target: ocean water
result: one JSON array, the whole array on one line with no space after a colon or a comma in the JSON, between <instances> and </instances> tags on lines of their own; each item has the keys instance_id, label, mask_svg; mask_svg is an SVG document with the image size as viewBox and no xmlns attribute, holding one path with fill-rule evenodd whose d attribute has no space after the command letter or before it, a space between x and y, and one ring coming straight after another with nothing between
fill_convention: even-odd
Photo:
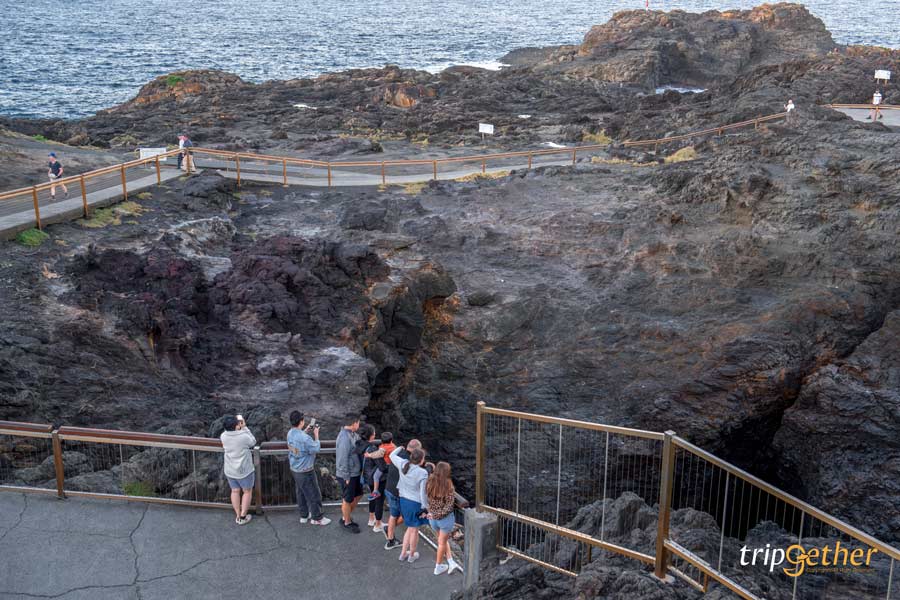
<instances>
[{"instance_id":1,"label":"ocean water","mask_svg":"<svg viewBox=\"0 0 900 600\"><path fill-rule=\"evenodd\" d=\"M216 0L209 2L162 0L0 0L0 114L21 117L83 117L131 98L145 82L159 75L186 68L214 68L233 72L251 81L306 77L330 71L393 64L435 72L454 64L472 64L498 67L497 58L518 47L578 43L591 26L605 22L617 10L643 8L645 0L323 0ZM808 0L805 5L825 22L838 42L900 47L899 0ZM669 10L748 9L760 2L745 0L651 0L651 8Z\"/></svg>"}]
</instances>

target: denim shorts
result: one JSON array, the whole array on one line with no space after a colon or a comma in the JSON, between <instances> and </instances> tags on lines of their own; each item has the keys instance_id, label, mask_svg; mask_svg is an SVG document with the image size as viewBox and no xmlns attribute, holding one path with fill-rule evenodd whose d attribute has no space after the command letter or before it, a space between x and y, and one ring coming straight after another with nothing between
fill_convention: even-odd
<instances>
[{"instance_id":1,"label":"denim shorts","mask_svg":"<svg viewBox=\"0 0 900 600\"><path fill-rule=\"evenodd\" d=\"M388 503L390 517L397 518L401 517L400 499L396 496L394 496L391 492L387 491L385 493Z\"/></svg>"},{"instance_id":2,"label":"denim shorts","mask_svg":"<svg viewBox=\"0 0 900 600\"><path fill-rule=\"evenodd\" d=\"M402 516L407 527L419 527L428 523L417 515L422 509L421 503L401 497L399 500Z\"/></svg>"},{"instance_id":3,"label":"denim shorts","mask_svg":"<svg viewBox=\"0 0 900 600\"><path fill-rule=\"evenodd\" d=\"M255 483L255 471L242 478L237 479L226 476L230 487L232 490L236 490L240 489L245 490L253 490Z\"/></svg>"},{"instance_id":4,"label":"denim shorts","mask_svg":"<svg viewBox=\"0 0 900 600\"><path fill-rule=\"evenodd\" d=\"M436 531L447 533L452 533L456 523L455 516L452 512L441 519L433 519L429 520L430 527Z\"/></svg>"}]
</instances>

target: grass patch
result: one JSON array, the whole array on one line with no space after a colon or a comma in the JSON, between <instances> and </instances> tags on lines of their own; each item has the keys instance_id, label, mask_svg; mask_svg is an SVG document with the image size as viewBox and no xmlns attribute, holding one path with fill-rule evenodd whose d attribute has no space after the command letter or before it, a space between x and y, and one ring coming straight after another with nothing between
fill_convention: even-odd
<instances>
[{"instance_id":1,"label":"grass patch","mask_svg":"<svg viewBox=\"0 0 900 600\"><path fill-rule=\"evenodd\" d=\"M81 226L89 228L101 228L113 225L121 225L123 217L132 216L138 216L145 212L144 208L135 202L131 201L126 201L115 206L97 209L93 211L88 219L82 219L78 221Z\"/></svg>"},{"instance_id":2,"label":"grass patch","mask_svg":"<svg viewBox=\"0 0 900 600\"><path fill-rule=\"evenodd\" d=\"M697 159L699 156L693 145L680 149L671 155L665 158L665 163L678 163Z\"/></svg>"},{"instance_id":3,"label":"grass patch","mask_svg":"<svg viewBox=\"0 0 900 600\"><path fill-rule=\"evenodd\" d=\"M403 193L409 195L415 195L419 194L424 190L428 183L422 182L417 183L408 183L403 185Z\"/></svg>"},{"instance_id":4,"label":"grass patch","mask_svg":"<svg viewBox=\"0 0 900 600\"><path fill-rule=\"evenodd\" d=\"M606 135L605 129L597 133L591 133L587 132L582 134L582 141L596 144L605 145L611 144L614 141L610 137Z\"/></svg>"},{"instance_id":5,"label":"grass patch","mask_svg":"<svg viewBox=\"0 0 900 600\"><path fill-rule=\"evenodd\" d=\"M30 229L18 233L16 237L16 242L27 247L37 247L43 244L44 241L48 240L50 236L42 231L37 229Z\"/></svg>"},{"instance_id":6,"label":"grass patch","mask_svg":"<svg viewBox=\"0 0 900 600\"><path fill-rule=\"evenodd\" d=\"M110 146L115 147L135 147L139 146L139 140L133 136L129 134L120 134L122 135L115 136L109 140Z\"/></svg>"},{"instance_id":7,"label":"grass patch","mask_svg":"<svg viewBox=\"0 0 900 600\"><path fill-rule=\"evenodd\" d=\"M166 83L169 88L174 87L185 80L182 76L174 75L169 75L166 79Z\"/></svg>"},{"instance_id":8,"label":"grass patch","mask_svg":"<svg viewBox=\"0 0 900 600\"><path fill-rule=\"evenodd\" d=\"M126 496L153 497L157 496L154 486L150 483L145 481L136 481L132 482L127 482L123 484L123 491Z\"/></svg>"},{"instance_id":9,"label":"grass patch","mask_svg":"<svg viewBox=\"0 0 900 600\"><path fill-rule=\"evenodd\" d=\"M453 181L462 182L478 182L499 179L508 176L511 172L507 170L502 170L504 171L488 172L483 174L481 173L476 173L457 178Z\"/></svg>"},{"instance_id":10,"label":"grass patch","mask_svg":"<svg viewBox=\"0 0 900 600\"><path fill-rule=\"evenodd\" d=\"M140 200L144 201L152 199L153 195L149 192L142 192L135 194L135 197Z\"/></svg>"},{"instance_id":11,"label":"grass patch","mask_svg":"<svg viewBox=\"0 0 900 600\"><path fill-rule=\"evenodd\" d=\"M46 137L42 135L39 134L37 135L32 136L32 139L38 142L46 142L48 141Z\"/></svg>"},{"instance_id":12,"label":"grass patch","mask_svg":"<svg viewBox=\"0 0 900 600\"><path fill-rule=\"evenodd\" d=\"M595 164L618 165L622 165L636 167L643 167L656 166L657 162L638 163L640 162L626 160L618 158L604 158L595 156L591 158L591 163Z\"/></svg>"}]
</instances>

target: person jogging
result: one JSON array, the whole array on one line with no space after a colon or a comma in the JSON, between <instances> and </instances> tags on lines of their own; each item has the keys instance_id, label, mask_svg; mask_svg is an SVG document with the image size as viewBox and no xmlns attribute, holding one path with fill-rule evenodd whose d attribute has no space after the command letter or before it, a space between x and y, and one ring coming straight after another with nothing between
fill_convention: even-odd
<instances>
[{"instance_id":1,"label":"person jogging","mask_svg":"<svg viewBox=\"0 0 900 600\"><path fill-rule=\"evenodd\" d=\"M328 525L331 521L323 515L322 497L315 466L316 455L321 451L321 445L319 439L319 425L308 427L304 415L298 411L294 411L288 416L292 427L287 436L287 442L289 449L289 461L291 474L294 479L300 522L323 526ZM312 436L308 435L311 428Z\"/></svg>"},{"instance_id":2,"label":"person jogging","mask_svg":"<svg viewBox=\"0 0 900 600\"><path fill-rule=\"evenodd\" d=\"M55 201L56 195L56 181L62 178L64 173L64 170L55 153L49 153L48 174L49 180L51 184L51 199ZM68 198L68 191L65 184L59 183L63 190L65 198Z\"/></svg>"}]
</instances>

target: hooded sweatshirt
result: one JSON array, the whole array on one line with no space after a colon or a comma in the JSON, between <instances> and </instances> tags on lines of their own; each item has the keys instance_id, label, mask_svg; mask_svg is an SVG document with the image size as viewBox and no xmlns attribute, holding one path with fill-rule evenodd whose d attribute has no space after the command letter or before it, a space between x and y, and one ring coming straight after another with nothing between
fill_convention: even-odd
<instances>
[{"instance_id":1,"label":"hooded sweatshirt","mask_svg":"<svg viewBox=\"0 0 900 600\"><path fill-rule=\"evenodd\" d=\"M224 450L224 472L226 476L235 479L242 479L254 472L254 467L251 450L258 442L250 430L245 427L243 429L223 432L220 437Z\"/></svg>"}]
</instances>

